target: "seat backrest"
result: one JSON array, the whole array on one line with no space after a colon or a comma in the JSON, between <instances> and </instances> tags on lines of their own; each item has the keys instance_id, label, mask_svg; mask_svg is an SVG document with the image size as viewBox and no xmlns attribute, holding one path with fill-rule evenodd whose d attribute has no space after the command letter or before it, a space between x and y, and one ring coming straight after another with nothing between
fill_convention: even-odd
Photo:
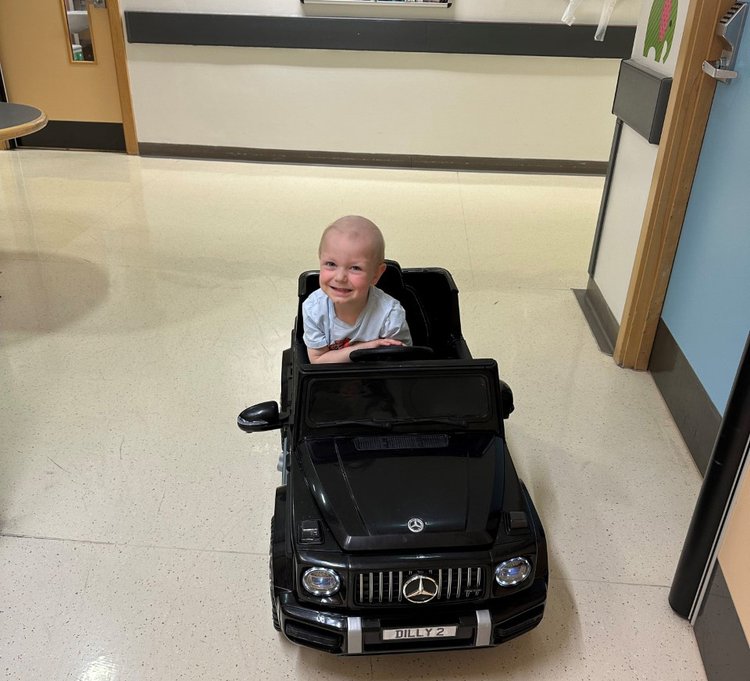
<instances>
[{"instance_id":1,"label":"seat backrest","mask_svg":"<svg viewBox=\"0 0 750 681\"><path fill-rule=\"evenodd\" d=\"M400 302L404 309L414 345L424 345L431 346L431 338L429 321L420 302L419 297L413 287L405 285L400 265L396 261L386 260L386 269L377 284L380 289ZM298 308L296 334L297 338L301 340L303 332L302 323L302 304L311 293L319 288L319 271L308 271L300 274L298 288Z\"/></svg>"},{"instance_id":2,"label":"seat backrest","mask_svg":"<svg viewBox=\"0 0 750 681\"><path fill-rule=\"evenodd\" d=\"M430 325L430 345L438 358L449 359L471 359L471 354L462 335L457 287L450 273L444 269L437 266L427 268L408 268L402 271L405 286L413 291L420 303L421 308Z\"/></svg>"},{"instance_id":3,"label":"seat backrest","mask_svg":"<svg viewBox=\"0 0 750 681\"><path fill-rule=\"evenodd\" d=\"M405 285L400 265L396 261L386 260L386 269L376 285L386 293L400 302L404 309L411 334L413 345L424 346L431 346L430 324L418 296L412 287Z\"/></svg>"}]
</instances>

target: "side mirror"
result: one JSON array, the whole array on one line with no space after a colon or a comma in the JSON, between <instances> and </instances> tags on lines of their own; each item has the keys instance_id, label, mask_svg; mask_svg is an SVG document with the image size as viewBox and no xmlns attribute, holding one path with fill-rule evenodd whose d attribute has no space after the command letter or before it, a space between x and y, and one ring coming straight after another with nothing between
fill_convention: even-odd
<instances>
[{"instance_id":1,"label":"side mirror","mask_svg":"<svg viewBox=\"0 0 750 681\"><path fill-rule=\"evenodd\" d=\"M240 429L246 432L255 432L271 430L280 428L281 424L281 420L279 414L279 407L276 401L267 401L249 407L242 411L237 418L237 424Z\"/></svg>"},{"instance_id":2,"label":"side mirror","mask_svg":"<svg viewBox=\"0 0 750 681\"><path fill-rule=\"evenodd\" d=\"M501 380L500 383L500 397L502 418L507 419L514 410L513 394L509 385Z\"/></svg>"}]
</instances>

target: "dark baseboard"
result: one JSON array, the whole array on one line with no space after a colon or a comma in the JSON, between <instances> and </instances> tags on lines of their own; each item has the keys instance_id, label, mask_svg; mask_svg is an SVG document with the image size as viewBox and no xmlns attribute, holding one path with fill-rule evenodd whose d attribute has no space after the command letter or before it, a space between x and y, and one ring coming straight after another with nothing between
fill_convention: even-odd
<instances>
[{"instance_id":1,"label":"dark baseboard","mask_svg":"<svg viewBox=\"0 0 750 681\"><path fill-rule=\"evenodd\" d=\"M708 681L734 681L747 678L750 667L750 648L720 566L717 562L698 616L694 628L695 635L702 658Z\"/></svg>"},{"instance_id":2,"label":"dark baseboard","mask_svg":"<svg viewBox=\"0 0 750 681\"><path fill-rule=\"evenodd\" d=\"M649 365L649 369L700 472L705 475L708 464L721 423L721 416L663 320L660 319L658 325Z\"/></svg>"},{"instance_id":3,"label":"dark baseboard","mask_svg":"<svg viewBox=\"0 0 750 681\"><path fill-rule=\"evenodd\" d=\"M17 140L18 146L24 148L41 148L68 149L125 152L124 132L122 123L111 123L68 121L58 121L52 120L42 129L37 132Z\"/></svg>"},{"instance_id":4,"label":"dark baseboard","mask_svg":"<svg viewBox=\"0 0 750 681\"><path fill-rule=\"evenodd\" d=\"M600 350L606 354L612 355L619 330L619 324L610 309L595 281L590 276L586 289L572 289L577 299Z\"/></svg>"},{"instance_id":5,"label":"dark baseboard","mask_svg":"<svg viewBox=\"0 0 750 681\"><path fill-rule=\"evenodd\" d=\"M525 159L507 158L359 153L253 148L151 143L139 143L141 156L258 162L286 164L349 166L496 172L547 174L592 175L606 175L607 162L593 161L576 161L560 159Z\"/></svg>"},{"instance_id":6,"label":"dark baseboard","mask_svg":"<svg viewBox=\"0 0 750 681\"><path fill-rule=\"evenodd\" d=\"M570 26L560 23L519 23L434 20L303 16L277 16L171 12L125 11L124 16L128 42L135 43L200 45L248 47L405 52L480 54L624 59L631 56L636 26L608 26L605 41L594 41L595 26L579 24Z\"/></svg>"}]
</instances>

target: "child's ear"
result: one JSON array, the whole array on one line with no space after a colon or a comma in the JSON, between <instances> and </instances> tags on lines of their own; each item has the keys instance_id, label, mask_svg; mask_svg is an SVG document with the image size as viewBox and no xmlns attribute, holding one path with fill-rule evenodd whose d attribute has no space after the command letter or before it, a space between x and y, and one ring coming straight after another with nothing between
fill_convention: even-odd
<instances>
[{"instance_id":1,"label":"child's ear","mask_svg":"<svg viewBox=\"0 0 750 681\"><path fill-rule=\"evenodd\" d=\"M384 272L385 272L386 268L386 264L383 262L377 267L374 278L373 279L373 285L377 283Z\"/></svg>"}]
</instances>

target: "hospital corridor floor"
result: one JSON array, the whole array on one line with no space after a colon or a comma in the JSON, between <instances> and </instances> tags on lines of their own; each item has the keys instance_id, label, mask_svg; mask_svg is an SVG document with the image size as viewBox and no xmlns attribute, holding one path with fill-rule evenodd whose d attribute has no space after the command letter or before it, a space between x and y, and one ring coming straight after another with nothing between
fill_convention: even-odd
<instances>
[{"instance_id":1,"label":"hospital corridor floor","mask_svg":"<svg viewBox=\"0 0 750 681\"><path fill-rule=\"evenodd\" d=\"M0 671L15 681L331 680L703 681L705 676L691 627L668 607L667 594L700 485L700 476L649 374L620 369L600 352L571 289L583 288L604 180L599 177L298 166L131 157L104 153L19 150L0 153L0 585ZM439 266L450 270L459 288L463 332L474 357L494 357L515 395L516 410L506 423L509 450L544 522L549 547L550 577L546 614L538 628L500 647L469 651L340 658L290 644L272 626L268 587L269 522L278 483L279 432L245 435L234 424L238 411L255 402L278 399L281 352L290 344L299 272L316 268L319 234L334 218L359 213L377 222L386 237L386 255L406 267Z\"/></svg>"}]
</instances>

